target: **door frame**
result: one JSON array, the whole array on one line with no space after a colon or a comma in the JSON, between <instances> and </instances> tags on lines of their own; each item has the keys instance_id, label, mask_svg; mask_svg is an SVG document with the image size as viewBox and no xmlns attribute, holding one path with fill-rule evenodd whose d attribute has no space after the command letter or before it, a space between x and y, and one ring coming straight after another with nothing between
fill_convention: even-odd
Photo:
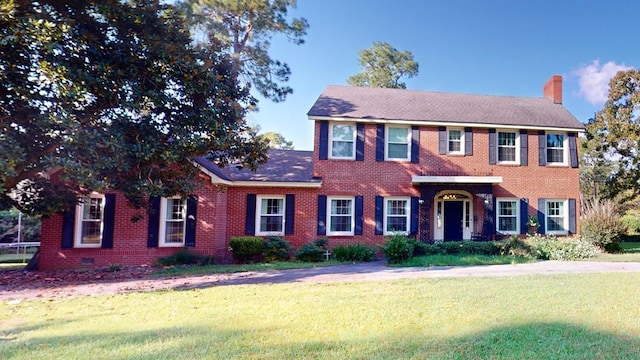
<instances>
[{"instance_id":1,"label":"door frame","mask_svg":"<svg viewBox=\"0 0 640 360\"><path fill-rule=\"evenodd\" d=\"M434 210L433 214L434 240L438 242L444 241L444 219L446 216L444 209L444 202L449 201L458 201L463 203L462 210L463 227L462 232L463 236L463 240L470 240L472 236L474 225L473 195L467 191L459 190L445 190L437 193L434 197Z\"/></svg>"}]
</instances>

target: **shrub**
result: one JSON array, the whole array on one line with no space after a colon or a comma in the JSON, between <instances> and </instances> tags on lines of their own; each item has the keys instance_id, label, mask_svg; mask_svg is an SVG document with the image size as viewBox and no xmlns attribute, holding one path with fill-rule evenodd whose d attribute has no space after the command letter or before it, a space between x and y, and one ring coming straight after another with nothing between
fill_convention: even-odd
<instances>
[{"instance_id":1,"label":"shrub","mask_svg":"<svg viewBox=\"0 0 640 360\"><path fill-rule=\"evenodd\" d=\"M564 261L584 259L593 257L599 252L599 248L590 242L577 238L564 238L560 239L553 236L536 235L529 238L531 244L535 250L539 259L548 260L560 260Z\"/></svg>"},{"instance_id":2,"label":"shrub","mask_svg":"<svg viewBox=\"0 0 640 360\"><path fill-rule=\"evenodd\" d=\"M264 249L264 242L263 238L255 236L246 236L244 237L231 237L229 245L229 249L232 253L234 259L239 262L245 262L252 259L257 256L262 254Z\"/></svg>"},{"instance_id":3,"label":"shrub","mask_svg":"<svg viewBox=\"0 0 640 360\"><path fill-rule=\"evenodd\" d=\"M279 261L286 261L290 259L290 252L292 251L292 247L285 239L278 237L270 237L264 244L264 260L268 262Z\"/></svg>"},{"instance_id":4,"label":"shrub","mask_svg":"<svg viewBox=\"0 0 640 360\"><path fill-rule=\"evenodd\" d=\"M337 246L332 250L333 256L336 260L340 261L361 262L368 262L373 260L375 253L375 249L369 246L363 244L359 244L355 244L345 245L341 245Z\"/></svg>"},{"instance_id":5,"label":"shrub","mask_svg":"<svg viewBox=\"0 0 640 360\"><path fill-rule=\"evenodd\" d=\"M382 248L384 252L387 259L388 263L393 264L397 264L406 261L413 257L414 248L415 246L414 244L415 240L408 238L403 235L398 234L390 237L388 241L384 244Z\"/></svg>"},{"instance_id":6,"label":"shrub","mask_svg":"<svg viewBox=\"0 0 640 360\"><path fill-rule=\"evenodd\" d=\"M328 239L316 239L313 243L309 243L305 244L299 248L295 255L296 259L300 261L311 262L319 262L324 260L326 251L327 251L326 246L328 243Z\"/></svg>"},{"instance_id":7,"label":"shrub","mask_svg":"<svg viewBox=\"0 0 640 360\"><path fill-rule=\"evenodd\" d=\"M185 248L184 248L177 251L173 254L169 256L157 258L155 262L157 266L164 266L187 265L209 265L214 263L212 257L210 257L194 253Z\"/></svg>"},{"instance_id":8,"label":"shrub","mask_svg":"<svg viewBox=\"0 0 640 360\"><path fill-rule=\"evenodd\" d=\"M581 220L581 231L582 239L591 243L608 252L615 252L621 250L618 244L621 235L625 232L624 225L619 221L618 210L618 205L612 200L607 199L603 200L586 201Z\"/></svg>"},{"instance_id":9,"label":"shrub","mask_svg":"<svg viewBox=\"0 0 640 360\"><path fill-rule=\"evenodd\" d=\"M434 244L434 245L426 243L421 242L413 239L411 239L414 246L413 256L424 256L431 255L444 254L441 248Z\"/></svg>"},{"instance_id":10,"label":"shrub","mask_svg":"<svg viewBox=\"0 0 640 360\"><path fill-rule=\"evenodd\" d=\"M640 234L640 216L639 216L632 214L627 214L623 216L622 216L620 220L626 231L627 236L628 235L636 235Z\"/></svg>"}]
</instances>

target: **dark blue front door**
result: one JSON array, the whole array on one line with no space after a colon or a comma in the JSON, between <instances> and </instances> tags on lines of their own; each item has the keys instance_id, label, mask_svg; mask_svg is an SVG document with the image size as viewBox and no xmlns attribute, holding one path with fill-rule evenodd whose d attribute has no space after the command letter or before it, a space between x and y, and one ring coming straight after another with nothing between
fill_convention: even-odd
<instances>
[{"instance_id":1,"label":"dark blue front door","mask_svg":"<svg viewBox=\"0 0 640 360\"><path fill-rule=\"evenodd\" d=\"M462 223L463 219L463 201L444 201L444 241L457 241L463 239Z\"/></svg>"}]
</instances>

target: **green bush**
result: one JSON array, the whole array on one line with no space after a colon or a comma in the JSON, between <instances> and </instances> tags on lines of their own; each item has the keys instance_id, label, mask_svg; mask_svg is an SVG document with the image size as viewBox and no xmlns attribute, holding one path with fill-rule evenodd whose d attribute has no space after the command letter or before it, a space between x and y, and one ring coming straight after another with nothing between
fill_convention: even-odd
<instances>
[{"instance_id":1,"label":"green bush","mask_svg":"<svg viewBox=\"0 0 640 360\"><path fill-rule=\"evenodd\" d=\"M229 249L232 253L234 260L241 262L245 262L253 259L257 256L262 255L264 248L264 241L262 237L252 236L245 236L243 237L231 237L229 245Z\"/></svg>"},{"instance_id":2,"label":"green bush","mask_svg":"<svg viewBox=\"0 0 640 360\"><path fill-rule=\"evenodd\" d=\"M368 262L373 261L375 253L375 249L369 246L362 244L355 243L357 244L342 245L336 246L332 251L333 256L335 260L339 261L360 262Z\"/></svg>"},{"instance_id":3,"label":"green bush","mask_svg":"<svg viewBox=\"0 0 640 360\"><path fill-rule=\"evenodd\" d=\"M396 264L401 263L408 260L413 257L414 250L415 246L415 240L399 234L391 236L387 242L382 246L384 252L388 263L392 264Z\"/></svg>"},{"instance_id":4,"label":"green bush","mask_svg":"<svg viewBox=\"0 0 640 360\"><path fill-rule=\"evenodd\" d=\"M620 220L626 231L626 235L639 235L640 233L640 216L635 215L631 214L627 214L623 216L622 216Z\"/></svg>"},{"instance_id":5,"label":"green bush","mask_svg":"<svg viewBox=\"0 0 640 360\"><path fill-rule=\"evenodd\" d=\"M197 254L185 248L184 248L177 251L173 254L169 256L157 258L155 262L157 266L164 266L187 265L201 265L201 266L214 264L213 259L214 258L203 255Z\"/></svg>"},{"instance_id":6,"label":"green bush","mask_svg":"<svg viewBox=\"0 0 640 360\"><path fill-rule=\"evenodd\" d=\"M264 244L264 260L268 262L279 261L288 261L290 258L290 252L292 251L292 247L285 239L278 237L270 237Z\"/></svg>"},{"instance_id":7,"label":"green bush","mask_svg":"<svg viewBox=\"0 0 640 360\"><path fill-rule=\"evenodd\" d=\"M320 262L325 260L326 247L328 243L328 239L316 239L313 243L309 243L305 244L299 248L295 255L296 259L300 261L309 262Z\"/></svg>"},{"instance_id":8,"label":"green bush","mask_svg":"<svg viewBox=\"0 0 640 360\"><path fill-rule=\"evenodd\" d=\"M616 252L620 251L619 243L621 234L625 234L625 229L619 219L619 209L617 204L611 200L607 199L603 200L586 201L581 220L581 233L582 239L593 244L603 250L609 252Z\"/></svg>"},{"instance_id":9,"label":"green bush","mask_svg":"<svg viewBox=\"0 0 640 360\"><path fill-rule=\"evenodd\" d=\"M593 257L599 252L599 248L590 242L581 239L571 238L557 238L553 236L547 236L538 234L527 239L536 252L537 258L545 260L560 260L565 261L585 259Z\"/></svg>"}]
</instances>

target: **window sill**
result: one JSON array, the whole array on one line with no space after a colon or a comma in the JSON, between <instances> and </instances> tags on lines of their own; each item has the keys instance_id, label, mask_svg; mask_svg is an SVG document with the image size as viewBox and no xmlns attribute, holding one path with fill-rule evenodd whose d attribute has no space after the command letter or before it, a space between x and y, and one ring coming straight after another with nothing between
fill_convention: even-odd
<instances>
[{"instance_id":1,"label":"window sill","mask_svg":"<svg viewBox=\"0 0 640 360\"><path fill-rule=\"evenodd\" d=\"M102 246L101 242L100 244L74 244L74 248L79 249L84 249L101 248Z\"/></svg>"},{"instance_id":2,"label":"window sill","mask_svg":"<svg viewBox=\"0 0 640 360\"><path fill-rule=\"evenodd\" d=\"M167 248L184 247L185 245L184 241L183 243L177 243L163 244L159 244L159 247L163 248Z\"/></svg>"},{"instance_id":3,"label":"window sill","mask_svg":"<svg viewBox=\"0 0 640 360\"><path fill-rule=\"evenodd\" d=\"M352 232L339 232L334 233L327 233L326 236L354 236L354 233Z\"/></svg>"},{"instance_id":4,"label":"window sill","mask_svg":"<svg viewBox=\"0 0 640 360\"><path fill-rule=\"evenodd\" d=\"M255 236L283 236L285 235L284 232L257 232L256 231Z\"/></svg>"}]
</instances>

